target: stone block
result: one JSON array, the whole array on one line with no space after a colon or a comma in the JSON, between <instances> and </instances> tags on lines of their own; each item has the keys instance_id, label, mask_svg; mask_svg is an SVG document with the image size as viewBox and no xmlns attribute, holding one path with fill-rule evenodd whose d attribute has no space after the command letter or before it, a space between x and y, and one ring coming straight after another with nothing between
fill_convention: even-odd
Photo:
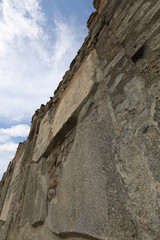
<instances>
[{"instance_id":1,"label":"stone block","mask_svg":"<svg viewBox=\"0 0 160 240\"><path fill-rule=\"evenodd\" d=\"M48 225L51 231L62 237L66 237L71 235L74 233L79 237L84 236L95 239L106 239L106 236L111 236L111 239L130 239L133 231L134 226L128 216L123 187L120 177L117 172L116 168L112 142L114 137L114 130L111 117L109 112L106 108L107 98L104 98L104 84L97 94L97 98L102 98L96 101L96 98L91 100L95 103L94 108L90 109L89 105L87 110L85 105L80 114L78 127L77 128L73 146L65 164L63 165L61 177L58 185L56 199L54 199L50 202L48 214L49 214ZM124 232L123 226L130 230L126 233ZM94 114L94 109L97 108L97 114Z\"/></svg>"},{"instance_id":2,"label":"stone block","mask_svg":"<svg viewBox=\"0 0 160 240\"><path fill-rule=\"evenodd\" d=\"M0 221L6 221L7 219L8 214L10 207L13 196L12 188L11 186L8 190L5 200L3 206L0 217Z\"/></svg>"},{"instance_id":3,"label":"stone block","mask_svg":"<svg viewBox=\"0 0 160 240\"><path fill-rule=\"evenodd\" d=\"M78 70L71 81L68 87L64 93L58 106L54 117L52 121L52 124L49 120L48 122L49 117L47 112L46 116L43 119L40 125L40 128L39 133L34 152L33 160L36 161L39 159L46 149L50 142L56 135L63 126L72 115L74 111L78 108L84 99L86 98L90 91L94 83L92 80L92 77L95 71L97 62L98 60L96 53L94 49L90 54Z\"/></svg>"},{"instance_id":4,"label":"stone block","mask_svg":"<svg viewBox=\"0 0 160 240\"><path fill-rule=\"evenodd\" d=\"M36 174L37 170L36 169L34 173L33 169L32 171L29 178L27 187L24 200L22 215L21 220L22 225L28 221L29 221L30 224L35 227L39 225L43 224L46 214L46 209L47 189L47 181L45 177L46 176L41 176L38 174Z\"/></svg>"}]
</instances>

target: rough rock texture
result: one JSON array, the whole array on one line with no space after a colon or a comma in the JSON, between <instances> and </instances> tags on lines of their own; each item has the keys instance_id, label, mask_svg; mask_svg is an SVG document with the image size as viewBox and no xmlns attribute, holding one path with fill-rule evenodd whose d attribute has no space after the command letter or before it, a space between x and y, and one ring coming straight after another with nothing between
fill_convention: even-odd
<instances>
[{"instance_id":1,"label":"rough rock texture","mask_svg":"<svg viewBox=\"0 0 160 240\"><path fill-rule=\"evenodd\" d=\"M0 183L0 240L56 240L65 238L74 240L91 239L114 240L160 240L160 80L160 0L94 0L94 7L98 10L88 19L89 34L59 86L54 95L46 105L37 110L32 119L32 125L27 141L19 145L16 155Z\"/></svg>"}]
</instances>

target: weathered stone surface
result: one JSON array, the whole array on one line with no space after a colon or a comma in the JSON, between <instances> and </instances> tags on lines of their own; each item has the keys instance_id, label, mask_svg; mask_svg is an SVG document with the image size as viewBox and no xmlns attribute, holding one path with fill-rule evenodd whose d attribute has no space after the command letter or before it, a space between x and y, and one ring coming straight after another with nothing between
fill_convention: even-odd
<instances>
[{"instance_id":1,"label":"weathered stone surface","mask_svg":"<svg viewBox=\"0 0 160 240\"><path fill-rule=\"evenodd\" d=\"M11 188L8 190L8 192L5 199L3 207L1 213L0 217L0 221L6 221L7 219L8 214L12 199L13 195Z\"/></svg>"},{"instance_id":2,"label":"weathered stone surface","mask_svg":"<svg viewBox=\"0 0 160 240\"><path fill-rule=\"evenodd\" d=\"M130 0L95 0L94 7L98 10L92 14L88 22L89 34L70 66L70 70L66 73L55 94L46 105L42 105L33 116L31 130L27 141L19 146L17 153L0 183L0 240L57 240L61 239L76 240L94 239L109 240L160 240L160 119L160 62L159 58L160 52L160 23L159 19L160 7L160 1Z\"/></svg>"},{"instance_id":3,"label":"weathered stone surface","mask_svg":"<svg viewBox=\"0 0 160 240\"><path fill-rule=\"evenodd\" d=\"M15 166L12 177L10 185L12 185L14 183L16 176L18 176L20 172L21 167L23 158L24 156L24 149L22 149L22 150L16 160L17 160Z\"/></svg>"},{"instance_id":4,"label":"weathered stone surface","mask_svg":"<svg viewBox=\"0 0 160 240\"><path fill-rule=\"evenodd\" d=\"M36 162L49 144L52 138L54 138L58 132L67 121L72 115L73 113L79 106L88 94L89 93L94 82L93 82L91 78L94 74L97 63L98 59L97 61L96 51L94 51L90 53L90 54L79 69L71 81L68 87L62 96L61 100L57 108L54 118L50 121L48 121L49 117L48 114L46 115L42 121L40 126L40 130L37 141L35 149L35 153L33 157Z\"/></svg>"},{"instance_id":5,"label":"weathered stone surface","mask_svg":"<svg viewBox=\"0 0 160 240\"><path fill-rule=\"evenodd\" d=\"M93 3L94 7L99 11L97 12L101 12L102 10L105 6L109 0L94 0Z\"/></svg>"},{"instance_id":6,"label":"weathered stone surface","mask_svg":"<svg viewBox=\"0 0 160 240\"><path fill-rule=\"evenodd\" d=\"M105 107L108 99L107 95L101 99L97 96L104 96L105 92L101 90L96 95L94 100L94 107L90 109L90 105L85 107L80 114L80 122L77 128L73 147L63 167L62 174L59 184L56 200L52 200L49 207L49 228L54 232L63 236L67 235L67 233L75 233L93 237L97 239L102 239L109 234L113 237L124 236L122 229L117 234L115 230L122 224L126 225L129 220L125 208L125 202L119 200L122 196L123 200L123 192L120 196L119 189L121 186L120 177L115 167L114 156L112 147L112 143L114 136L114 130L109 110ZM117 219L113 217L119 210L119 215ZM115 219L111 221L111 216ZM97 111L95 115L95 107ZM86 119L83 118L87 114Z\"/></svg>"},{"instance_id":7,"label":"weathered stone surface","mask_svg":"<svg viewBox=\"0 0 160 240\"><path fill-rule=\"evenodd\" d=\"M45 221L46 212L46 208L47 188L47 180L45 176L43 175L35 174L35 171L36 173L38 169L34 168L31 172L28 181L28 183L25 196L24 199L24 205L22 213L21 222L23 224L27 221L29 221L31 225L36 227L37 226L43 224L44 220Z\"/></svg>"},{"instance_id":8,"label":"weathered stone surface","mask_svg":"<svg viewBox=\"0 0 160 240\"><path fill-rule=\"evenodd\" d=\"M55 136L69 118L72 114L78 107L86 97L90 91L93 84L92 77L95 71L98 61L96 54L96 53L95 49L94 51L90 53L90 54L82 65L77 72L71 81L67 89L67 90L62 97L59 105L56 111L55 116L53 121L52 130L53 136Z\"/></svg>"}]
</instances>

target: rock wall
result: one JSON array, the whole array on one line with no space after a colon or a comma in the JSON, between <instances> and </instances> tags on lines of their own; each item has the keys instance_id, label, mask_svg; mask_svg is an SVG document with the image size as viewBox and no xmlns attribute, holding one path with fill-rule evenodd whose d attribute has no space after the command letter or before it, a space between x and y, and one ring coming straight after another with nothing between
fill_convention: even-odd
<instances>
[{"instance_id":1,"label":"rock wall","mask_svg":"<svg viewBox=\"0 0 160 240\"><path fill-rule=\"evenodd\" d=\"M65 75L54 95L47 104L36 111L32 119L32 125L27 141L20 144L15 157L8 167L0 184L0 240L55 240L62 239L75 240L90 239L113 240L160 240L160 80L160 0L94 0L94 6L97 10L88 21L89 34L86 38L83 45L70 65L70 69Z\"/></svg>"}]
</instances>

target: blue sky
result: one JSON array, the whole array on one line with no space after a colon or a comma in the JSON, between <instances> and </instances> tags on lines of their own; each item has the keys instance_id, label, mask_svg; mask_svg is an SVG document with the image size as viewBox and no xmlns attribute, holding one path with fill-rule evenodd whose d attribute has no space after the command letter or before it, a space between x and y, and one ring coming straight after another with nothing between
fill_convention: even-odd
<instances>
[{"instance_id":1,"label":"blue sky","mask_svg":"<svg viewBox=\"0 0 160 240\"><path fill-rule=\"evenodd\" d=\"M90 15L94 10L91 0L5 0L0 0L0 90L0 180L3 173L6 169L9 162L13 159L18 143L26 138L29 132L31 118L35 111L42 103L45 104L53 93L64 74L68 69L70 64L83 42L88 33L87 25L87 21Z\"/></svg>"}]
</instances>

